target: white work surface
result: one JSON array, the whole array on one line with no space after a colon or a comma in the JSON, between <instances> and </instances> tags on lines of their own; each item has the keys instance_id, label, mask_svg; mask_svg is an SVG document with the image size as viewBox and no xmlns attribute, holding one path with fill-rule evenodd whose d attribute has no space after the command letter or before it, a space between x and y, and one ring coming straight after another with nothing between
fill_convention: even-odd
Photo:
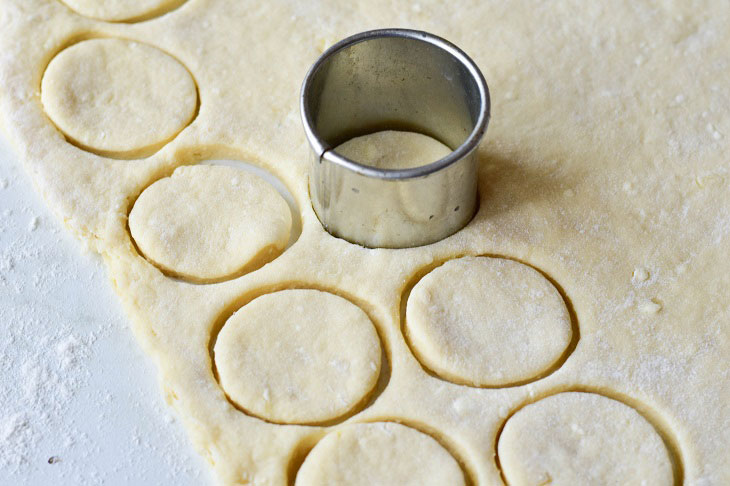
<instances>
[{"instance_id":1,"label":"white work surface","mask_svg":"<svg viewBox=\"0 0 730 486\"><path fill-rule=\"evenodd\" d=\"M191 447L173 410L165 404L157 382L155 367L137 345L111 285L100 257L87 251L66 231L37 194L5 139L0 134L0 327L0 485L55 485L154 485L197 486L213 483L208 468Z\"/></svg>"}]
</instances>

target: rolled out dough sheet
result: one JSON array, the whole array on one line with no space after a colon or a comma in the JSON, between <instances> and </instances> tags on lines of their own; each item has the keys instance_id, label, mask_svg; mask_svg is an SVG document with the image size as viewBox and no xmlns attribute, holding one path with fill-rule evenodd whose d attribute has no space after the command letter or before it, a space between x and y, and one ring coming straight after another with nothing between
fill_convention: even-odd
<instances>
[{"instance_id":1,"label":"rolled out dough sheet","mask_svg":"<svg viewBox=\"0 0 730 486\"><path fill-rule=\"evenodd\" d=\"M145 13L131 13L112 1L109 12L85 9L88 3L47 0L0 0L0 123L49 206L83 244L102 255L140 345L157 364L164 393L185 424L193 444L210 463L223 485L293 485L301 469L311 478L340 468L329 448L341 435L357 435L358 424L396 423L429 439L446 463L457 465L471 484L501 484L507 472L497 452L520 442L514 434L502 441L501 434L524 427L526 413L569 390L622 404L623 415L607 411L593 430L614 430L604 423L619 415L634 421L604 447L633 447L644 438L667 456L628 471L631 480L647 469L664 478L671 464L673 481L705 486L730 484L730 380L727 359L730 354L730 143L730 5L724 1L582 2L577 0L535 1L318 2L191 0L184 2L145 2ZM299 85L310 64L332 43L358 31L391 26L418 28L446 37L469 53L483 70L492 94L492 121L479 153L480 211L464 230L431 246L399 250L365 249L326 234L310 206L307 188L308 147L298 118ZM559 361L516 384L465 383L423 365L404 333L405 300L418 282L445 263L468 255L501 258L533 268L560 294L570 317L571 339ZM382 356L376 384L351 410L354 398L343 395L339 412L308 426L258 417L235 405L229 392L240 389L261 403L284 396L292 404L302 397L283 379L277 379L277 393L251 389L245 375L227 390L215 367L214 344L236 313L257 298L287 289L309 289L336 295L360 310L372 324ZM283 183L294 198L295 241L259 269L215 283L197 283L169 276L142 256L128 229L128 216L140 194L178 167L215 159L237 159L264 169ZM124 40L117 62L141 68L139 52L171 62L157 73L178 72L178 97L188 103L194 96L184 89L183 67L195 84L197 100L190 123L182 111L171 140L149 155L147 147L169 136L143 120L116 125L132 131L141 145L107 148L95 117L75 117L69 126L105 151L83 148L46 109L41 90L45 69L67 50L103 38ZM533 413L536 430L562 438L527 455L505 452L514 471L537 471L577 442L561 428L570 421ZM306 355L285 332L268 359L279 368L295 354L306 368ZM140 89L125 78L113 86L134 86L147 115L150 103L165 107L175 89ZM326 383L346 383L350 372L372 375L337 355L327 365ZM113 119L128 96L95 98L98 119ZM228 235L216 228L190 254L221 246L207 244ZM333 324L328 328L348 350L360 344ZM295 317L310 315L314 300L290 308ZM505 369L524 358L518 353L503 352ZM67 96L84 95L67 74ZM527 300L540 298L537 288L527 287ZM590 478L590 472L577 470L571 477ZM325 392L336 398L341 391L335 386ZM464 338L455 328L453 343ZM525 318L515 305L515 320Z\"/></svg>"}]
</instances>

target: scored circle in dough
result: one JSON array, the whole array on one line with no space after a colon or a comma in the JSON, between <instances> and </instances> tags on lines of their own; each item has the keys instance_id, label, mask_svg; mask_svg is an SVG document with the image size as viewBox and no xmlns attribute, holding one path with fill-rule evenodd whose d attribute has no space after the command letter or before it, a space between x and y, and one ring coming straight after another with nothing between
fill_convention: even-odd
<instances>
[{"instance_id":1,"label":"scored circle in dough","mask_svg":"<svg viewBox=\"0 0 730 486\"><path fill-rule=\"evenodd\" d=\"M544 484L559 485L597 484L616 485L669 486L674 483L671 457L663 441L651 424L632 408L618 401L594 393L566 392L550 396L524 407L508 420L498 442L498 457L507 483L513 486Z\"/></svg>"},{"instance_id":2,"label":"scored circle in dough","mask_svg":"<svg viewBox=\"0 0 730 486\"><path fill-rule=\"evenodd\" d=\"M168 273L195 281L205 282L235 276L249 268L256 267L271 260L281 252L288 242L292 223L291 212L287 203L271 184L249 172L226 166L197 165L179 167L171 176L159 180L144 190L135 203L129 217L130 232L141 252L149 259Z\"/></svg>"},{"instance_id":3,"label":"scored circle in dough","mask_svg":"<svg viewBox=\"0 0 730 486\"><path fill-rule=\"evenodd\" d=\"M353 138L341 144L335 148L335 152L361 164L381 169L406 169L426 165L442 158L451 153L451 149L434 138L415 132L387 130Z\"/></svg>"},{"instance_id":4,"label":"scored circle in dough","mask_svg":"<svg viewBox=\"0 0 730 486\"><path fill-rule=\"evenodd\" d=\"M47 115L70 140L85 149L111 156L134 157L148 155L178 134L193 119L197 104L197 93L195 83L187 69L173 57L152 46L121 39L105 38L85 40L63 50L51 60L43 76L41 87L41 99Z\"/></svg>"},{"instance_id":5,"label":"scored circle in dough","mask_svg":"<svg viewBox=\"0 0 730 486\"><path fill-rule=\"evenodd\" d=\"M182 0L60 0L73 10L82 15L95 19L115 22L139 20L145 19L155 15L160 14L180 4Z\"/></svg>"},{"instance_id":6,"label":"scored circle in dough","mask_svg":"<svg viewBox=\"0 0 730 486\"><path fill-rule=\"evenodd\" d=\"M458 486L466 484L464 474L456 460L433 438L412 428L393 422L377 422L373 423L348 425L325 436L312 450L306 458L297 475L295 486L334 486L338 485L359 486L377 485L382 486Z\"/></svg>"},{"instance_id":7,"label":"scored circle in dough","mask_svg":"<svg viewBox=\"0 0 730 486\"><path fill-rule=\"evenodd\" d=\"M379 241L391 232L393 226L391 218L407 222L398 226L398 233L402 236L410 234L412 239L418 240L422 235L423 228L422 223L430 221L435 218L434 224L451 215L454 208L446 208L448 194L442 178L426 178L419 181L421 191L415 192L410 185L398 185L400 204L394 206L389 198L367 201L373 207L373 211L380 211L381 217L374 228L363 225L358 214L349 214L351 228L360 228L358 239L369 242L373 246L378 246ZM416 132L385 130L353 138L336 147L335 152L360 164L381 169L410 169L436 162L451 153L450 148L434 138ZM338 185L334 190L339 191L336 196L344 206L362 204L354 201L363 198L360 194Z\"/></svg>"},{"instance_id":8,"label":"scored circle in dough","mask_svg":"<svg viewBox=\"0 0 730 486\"><path fill-rule=\"evenodd\" d=\"M379 376L381 364L381 348L378 336L373 324L365 312L348 300L330 293L311 289L291 289L264 295L255 299L240 309L227 321L219 334L214 347L215 362L221 385L231 400L244 410L267 420L284 423L317 423L337 418L350 411L364 400L374 388Z\"/></svg>"},{"instance_id":9,"label":"scored circle in dough","mask_svg":"<svg viewBox=\"0 0 730 486\"><path fill-rule=\"evenodd\" d=\"M413 288L407 302L405 330L415 353L424 365L440 376L456 382L479 386L493 386L509 384L533 378L549 368L561 356L571 340L572 332L570 315L559 292L544 276L529 266L507 259L487 257L464 257L446 262L422 278Z\"/></svg>"}]
</instances>

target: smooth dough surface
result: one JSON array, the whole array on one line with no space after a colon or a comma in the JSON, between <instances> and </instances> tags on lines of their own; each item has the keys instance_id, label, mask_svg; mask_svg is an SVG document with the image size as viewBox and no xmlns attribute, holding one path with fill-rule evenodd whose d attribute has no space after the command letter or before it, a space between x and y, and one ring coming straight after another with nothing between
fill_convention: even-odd
<instances>
[{"instance_id":1,"label":"smooth dough surface","mask_svg":"<svg viewBox=\"0 0 730 486\"><path fill-rule=\"evenodd\" d=\"M282 291L258 297L235 313L225 324L219 335L214 349L216 365L222 386L230 398L243 409L268 420L287 423L316 423L336 418L349 411L365 398L377 382L381 365L381 349L378 337L372 322L360 308L339 296L317 290L298 289Z\"/></svg>"},{"instance_id":2,"label":"smooth dough surface","mask_svg":"<svg viewBox=\"0 0 730 486\"><path fill-rule=\"evenodd\" d=\"M170 274L195 281L210 281L234 276L251 266L256 267L276 257L287 244L292 224L291 212L285 200L268 182L250 172L226 166L199 165L179 167L171 176L159 180L143 191L135 203L129 217L131 235L144 255Z\"/></svg>"},{"instance_id":3,"label":"smooth dough surface","mask_svg":"<svg viewBox=\"0 0 730 486\"><path fill-rule=\"evenodd\" d=\"M730 407L727 358L730 348L730 82L730 3L725 0L686 1L474 0L399 2L391 0L266 1L190 0L161 16L137 24L101 22L74 13L58 0L0 0L0 125L36 187L61 222L90 249L102 255L137 340L159 370L164 395L222 485L290 486L303 453L346 422L402 421L432 433L457 456L475 486L502 484L494 457L496 436L510 412L541 397L580 387L626 398L661 431L687 485L726 486L730 483ZM299 101L302 79L325 48L354 33L393 25L435 33L458 46L476 62L490 86L491 118L485 139L477 150L479 209L467 227L432 245L395 250L359 247L326 233L312 209L308 182L312 153L302 129ZM276 425L236 409L217 380L210 345L226 318L255 296L293 288L318 288L344 296L365 311L378 331L384 359L378 383L365 404L321 426ZM481 389L455 384L423 368L403 334L407 288L439 263L474 255L491 255L527 263L556 283L574 317L576 343L550 374L520 386ZM273 261L238 277L201 286L169 277L136 251L127 227L129 212L143 190L180 166L230 158L249 161L274 175L292 194L302 230L295 242ZM46 66L66 47L89 36L130 40L168 54L191 72L199 92L199 112L185 128L142 160L122 160L79 149L60 135L39 91ZM172 100L177 83L158 75L168 68L156 62L149 83L173 113L142 127L156 146L188 117L176 118L177 108L189 113L194 97ZM147 84L131 82L129 74L148 67L135 56L94 56L95 73L125 64L124 74L106 81L125 85L124 100ZM120 142L119 151L140 144L130 119L98 106L126 129L104 133ZM426 193L403 204L415 222L426 219L441 205ZM103 119L89 121L81 111L69 119L98 142ZM286 369L286 361L273 354L260 358L275 369ZM88 78L82 63L65 77ZM554 351L554 335L543 343ZM129 138L117 138L129 127Z\"/></svg>"},{"instance_id":4,"label":"smooth dough surface","mask_svg":"<svg viewBox=\"0 0 730 486\"><path fill-rule=\"evenodd\" d=\"M65 49L52 59L43 76L41 91L41 98L47 114L64 134L84 148L108 154L128 157L143 155L168 141L185 127L195 115L197 100L195 83L186 68L175 59L157 48L137 42L119 39L90 39L75 44Z\"/></svg>"},{"instance_id":5,"label":"smooth dough surface","mask_svg":"<svg viewBox=\"0 0 730 486\"><path fill-rule=\"evenodd\" d=\"M433 438L412 428L392 422L348 425L325 436L307 456L296 478L296 486L334 486L338 485L359 486L465 486L464 475L457 461Z\"/></svg>"},{"instance_id":6,"label":"smooth dough surface","mask_svg":"<svg viewBox=\"0 0 730 486\"><path fill-rule=\"evenodd\" d=\"M414 350L424 364L439 375L457 382L480 386L495 386L527 380L547 370L563 354L572 336L570 317L562 297L552 284L538 272L529 266L507 259L484 257L465 257L449 261L429 273L414 286L408 299L406 314L406 331Z\"/></svg>"},{"instance_id":7,"label":"smooth dough surface","mask_svg":"<svg viewBox=\"0 0 730 486\"><path fill-rule=\"evenodd\" d=\"M142 20L158 14L164 13L167 9L172 8L180 4L183 0L58 0L64 3L78 13L91 18L109 21L129 21Z\"/></svg>"},{"instance_id":8,"label":"smooth dough surface","mask_svg":"<svg viewBox=\"0 0 730 486\"><path fill-rule=\"evenodd\" d=\"M426 165L442 158L451 153L451 149L434 138L414 132L387 130L353 138L341 144L335 148L336 152L356 162L381 169L406 169Z\"/></svg>"},{"instance_id":9,"label":"smooth dough surface","mask_svg":"<svg viewBox=\"0 0 730 486\"><path fill-rule=\"evenodd\" d=\"M498 452L503 472L508 484L515 486L540 485L568 486L581 484L604 485L671 486L674 482L671 459L663 441L651 424L632 408L618 401L594 393L566 392L547 397L523 408L508 420L499 439Z\"/></svg>"}]
</instances>

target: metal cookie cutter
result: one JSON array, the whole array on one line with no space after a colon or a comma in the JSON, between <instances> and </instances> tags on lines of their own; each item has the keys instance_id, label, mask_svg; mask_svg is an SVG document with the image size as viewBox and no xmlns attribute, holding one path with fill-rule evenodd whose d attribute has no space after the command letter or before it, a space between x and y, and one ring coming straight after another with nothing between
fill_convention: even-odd
<instances>
[{"instance_id":1,"label":"metal cookie cutter","mask_svg":"<svg viewBox=\"0 0 730 486\"><path fill-rule=\"evenodd\" d=\"M460 49L444 39L424 32L404 29L384 29L364 32L342 40L324 52L307 73L301 92L301 113L306 134L314 152L310 173L309 188L314 210L327 231L334 235L368 247L403 248L433 243L454 233L466 225L475 213L477 205L477 163L475 151L487 128L490 112L490 100L487 84L475 63ZM401 130L417 132L433 137L451 148L453 152L441 159L408 169L381 169L361 164L337 153L333 148L352 138L383 130Z\"/></svg>"}]
</instances>

